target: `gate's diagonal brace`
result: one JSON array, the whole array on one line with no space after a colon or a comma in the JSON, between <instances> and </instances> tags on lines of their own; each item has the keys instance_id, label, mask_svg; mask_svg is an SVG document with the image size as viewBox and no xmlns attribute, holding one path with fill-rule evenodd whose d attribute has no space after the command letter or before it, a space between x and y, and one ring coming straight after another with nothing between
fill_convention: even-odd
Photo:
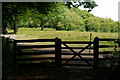
<instances>
[{"instance_id":1,"label":"gate's diagonal brace","mask_svg":"<svg viewBox=\"0 0 120 80\"><path fill-rule=\"evenodd\" d=\"M63 64L63 65L68 63L68 62L76 57L76 55L75 55L69 59L64 63Z\"/></svg>"},{"instance_id":2,"label":"gate's diagonal brace","mask_svg":"<svg viewBox=\"0 0 120 80\"><path fill-rule=\"evenodd\" d=\"M66 48L70 49L75 55L65 62L64 64L66 64L71 60L73 59L78 55L74 50L64 43L63 44L65 47L66 45Z\"/></svg>"},{"instance_id":3,"label":"gate's diagonal brace","mask_svg":"<svg viewBox=\"0 0 120 80\"><path fill-rule=\"evenodd\" d=\"M75 55L78 55L74 50L64 43L63 43L66 47L67 48L71 50Z\"/></svg>"},{"instance_id":4,"label":"gate's diagonal brace","mask_svg":"<svg viewBox=\"0 0 120 80\"><path fill-rule=\"evenodd\" d=\"M80 55L81 51L82 52L92 44L88 44L87 46L77 53Z\"/></svg>"},{"instance_id":5,"label":"gate's diagonal brace","mask_svg":"<svg viewBox=\"0 0 120 80\"><path fill-rule=\"evenodd\" d=\"M66 45L66 48L70 49L75 55L65 62L64 64L66 64L71 60L75 58L77 56L88 64L92 66L89 62L82 57L80 55L81 51L82 52L92 44L89 44L83 49L77 53L71 48L67 45L64 43L63 44L65 47Z\"/></svg>"},{"instance_id":6,"label":"gate's diagonal brace","mask_svg":"<svg viewBox=\"0 0 120 80\"><path fill-rule=\"evenodd\" d=\"M89 65L92 66L88 61L79 55L77 55L78 57L84 61Z\"/></svg>"},{"instance_id":7,"label":"gate's diagonal brace","mask_svg":"<svg viewBox=\"0 0 120 80\"><path fill-rule=\"evenodd\" d=\"M89 62L82 57L80 55L81 51L82 52L92 44L88 44L85 48L78 52L77 55L78 56L82 59L88 64L92 66Z\"/></svg>"}]
</instances>

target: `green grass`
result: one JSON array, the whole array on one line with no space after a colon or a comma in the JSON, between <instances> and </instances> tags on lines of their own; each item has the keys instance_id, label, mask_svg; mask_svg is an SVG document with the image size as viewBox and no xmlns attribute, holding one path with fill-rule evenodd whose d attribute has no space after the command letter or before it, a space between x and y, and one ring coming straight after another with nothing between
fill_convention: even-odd
<instances>
[{"instance_id":1,"label":"green grass","mask_svg":"<svg viewBox=\"0 0 120 80\"><path fill-rule=\"evenodd\" d=\"M44 30L46 31L42 31L38 28L19 28L18 31L16 40L17 39L53 39L57 37L63 40L78 41L84 41L82 40L87 41L91 40L90 39L90 33L92 33L92 40L97 36L100 38L118 38L118 33L108 33L94 32L87 32L73 31L57 31L53 29L48 29L48 28Z\"/></svg>"}]
</instances>

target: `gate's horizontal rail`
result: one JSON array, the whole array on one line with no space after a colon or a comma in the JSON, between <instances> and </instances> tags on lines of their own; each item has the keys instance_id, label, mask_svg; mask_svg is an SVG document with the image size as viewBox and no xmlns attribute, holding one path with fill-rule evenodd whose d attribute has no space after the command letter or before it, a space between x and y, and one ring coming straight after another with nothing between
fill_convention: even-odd
<instances>
[{"instance_id":1,"label":"gate's horizontal rail","mask_svg":"<svg viewBox=\"0 0 120 80\"><path fill-rule=\"evenodd\" d=\"M23 62L20 61L17 63L21 63L19 64L26 66L24 65L29 66L41 66L46 65L50 65L53 64L51 65L55 64L55 62L51 62L41 63L34 63L36 62L32 63L28 62Z\"/></svg>"},{"instance_id":2,"label":"gate's horizontal rail","mask_svg":"<svg viewBox=\"0 0 120 80\"><path fill-rule=\"evenodd\" d=\"M68 44L93 44L95 42L85 41L63 41L60 43L65 44L63 43Z\"/></svg>"},{"instance_id":3,"label":"gate's horizontal rail","mask_svg":"<svg viewBox=\"0 0 120 80\"><path fill-rule=\"evenodd\" d=\"M56 46L54 45L17 45L17 47L21 49L32 48L51 48Z\"/></svg>"},{"instance_id":4,"label":"gate's horizontal rail","mask_svg":"<svg viewBox=\"0 0 120 80\"><path fill-rule=\"evenodd\" d=\"M78 54L81 55L92 56L95 54L82 53L83 54ZM63 53L60 55L76 55L73 53Z\"/></svg>"},{"instance_id":5,"label":"gate's horizontal rail","mask_svg":"<svg viewBox=\"0 0 120 80\"><path fill-rule=\"evenodd\" d=\"M21 61L32 61L35 60L33 61L40 60L54 60L56 58L54 57L40 57L38 58L34 57L36 58L19 58L16 60Z\"/></svg>"},{"instance_id":6,"label":"gate's horizontal rail","mask_svg":"<svg viewBox=\"0 0 120 80\"><path fill-rule=\"evenodd\" d=\"M62 64L65 66L89 66L91 65L85 64ZM93 65L92 64L92 66L93 66Z\"/></svg>"},{"instance_id":7,"label":"gate's horizontal rail","mask_svg":"<svg viewBox=\"0 0 120 80\"><path fill-rule=\"evenodd\" d=\"M83 59L75 58L70 61L84 61ZM90 61L94 61L94 59L92 58L86 58L85 60ZM69 60L69 58L63 58L60 60Z\"/></svg>"},{"instance_id":8,"label":"gate's horizontal rail","mask_svg":"<svg viewBox=\"0 0 120 80\"><path fill-rule=\"evenodd\" d=\"M55 42L55 39L34 39L30 40L13 40L18 43L29 42Z\"/></svg>"},{"instance_id":9,"label":"gate's horizontal rail","mask_svg":"<svg viewBox=\"0 0 120 80\"><path fill-rule=\"evenodd\" d=\"M49 52L26 52L28 53L19 52L16 54L21 55L44 55L51 54L55 54L55 52L51 52L53 51Z\"/></svg>"},{"instance_id":10,"label":"gate's horizontal rail","mask_svg":"<svg viewBox=\"0 0 120 80\"><path fill-rule=\"evenodd\" d=\"M70 48L65 47L61 47L61 49L70 49L68 48L73 49L93 49L93 47L86 48L84 47L68 47Z\"/></svg>"}]
</instances>

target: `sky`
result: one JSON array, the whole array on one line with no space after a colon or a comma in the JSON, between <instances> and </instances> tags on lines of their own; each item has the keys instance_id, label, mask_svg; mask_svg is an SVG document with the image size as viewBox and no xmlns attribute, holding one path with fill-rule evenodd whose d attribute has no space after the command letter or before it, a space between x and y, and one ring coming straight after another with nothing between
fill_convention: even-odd
<instances>
[{"instance_id":1,"label":"sky","mask_svg":"<svg viewBox=\"0 0 120 80\"><path fill-rule=\"evenodd\" d=\"M115 21L118 21L118 3L120 0L93 0L99 5L93 9L90 13L96 16L104 18L110 18ZM81 8L79 9L84 9L82 8Z\"/></svg>"}]
</instances>

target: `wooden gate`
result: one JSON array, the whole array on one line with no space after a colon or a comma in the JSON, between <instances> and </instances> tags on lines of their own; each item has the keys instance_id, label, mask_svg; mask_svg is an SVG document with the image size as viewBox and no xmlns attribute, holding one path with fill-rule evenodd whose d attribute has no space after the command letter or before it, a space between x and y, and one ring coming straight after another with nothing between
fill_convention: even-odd
<instances>
[{"instance_id":1,"label":"wooden gate","mask_svg":"<svg viewBox=\"0 0 120 80\"><path fill-rule=\"evenodd\" d=\"M115 42L116 39L99 39L97 36L92 42L90 41L62 41L62 40L58 38L52 39L42 39L26 40L14 40L14 54L15 52L14 56L15 60L13 61L18 61L16 60L22 61L29 60L27 61L36 60L52 60L56 65L57 66L59 67L64 66L90 66L96 68L99 66L100 66L99 63L101 59L106 59L101 57L101 54L107 54L108 50L107 52L103 51L105 52L98 51L101 49L99 48L113 47L115 46L107 45L102 45L101 46L100 41L109 41L111 40ZM52 52L31 52L23 53L19 50L22 49L29 49L31 48L54 48ZM27 43L27 42L31 43L36 42L52 42L55 44L44 45L46 44L42 45L41 44L39 45L21 45L18 43ZM18 54L19 56L24 55L44 55L46 56L47 54L47 57L41 56L43 57L35 58L17 58ZM49 54L53 55L52 57L50 56L49 55ZM120 40L117 40L117 44L119 41ZM44 51L46 51L45 49Z\"/></svg>"},{"instance_id":2,"label":"wooden gate","mask_svg":"<svg viewBox=\"0 0 120 80\"><path fill-rule=\"evenodd\" d=\"M61 39L57 38L54 39L41 39L25 40L14 40L14 56L15 62L18 61L25 61L30 62L28 61L44 60L53 60L53 61L56 65L56 66L60 67L61 66L93 66L91 67L99 65L98 64L98 41L96 37L93 42L87 41L61 41ZM51 52L29 52L25 53L20 50L25 49L30 49L32 48L40 48L38 49L45 48L53 48L55 49ZM27 43L33 43L36 42L51 42L55 43L51 45L30 45ZM36 57L32 57L26 58L25 57L21 58L21 57L19 59L19 56L25 56L28 55L28 56L33 55L47 55L51 54L55 56L39 57L40 58ZM75 46L70 46L71 44L75 44ZM82 44L83 44L83 46L79 46ZM74 64L74 63L78 63L79 64ZM78 45L76 48L77 43ZM20 44L21 42L22 44L22 45ZM83 63L85 64L80 64ZM23 44L24 43L26 44ZM85 51L86 50L88 51Z\"/></svg>"}]
</instances>

